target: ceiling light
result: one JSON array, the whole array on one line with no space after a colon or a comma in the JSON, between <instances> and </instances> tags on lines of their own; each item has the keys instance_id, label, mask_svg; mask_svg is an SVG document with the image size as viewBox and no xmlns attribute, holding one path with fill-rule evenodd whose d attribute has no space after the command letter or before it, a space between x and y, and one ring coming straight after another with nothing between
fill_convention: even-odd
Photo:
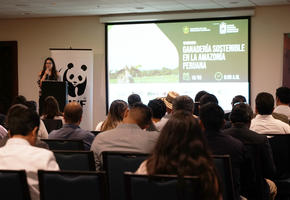
<instances>
[{"instance_id":1,"label":"ceiling light","mask_svg":"<svg viewBox=\"0 0 290 200\"><path fill-rule=\"evenodd\" d=\"M143 7L135 7L135 9L141 10L145 8Z\"/></svg>"}]
</instances>

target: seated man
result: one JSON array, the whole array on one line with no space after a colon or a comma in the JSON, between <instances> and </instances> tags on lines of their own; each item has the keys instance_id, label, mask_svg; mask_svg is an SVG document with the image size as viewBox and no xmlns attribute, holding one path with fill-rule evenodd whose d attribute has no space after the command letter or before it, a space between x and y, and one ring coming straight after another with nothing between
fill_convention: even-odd
<instances>
[{"instance_id":1,"label":"seated man","mask_svg":"<svg viewBox=\"0 0 290 200\"><path fill-rule=\"evenodd\" d=\"M241 103L234 106L231 113L230 119L232 123L232 128L226 129L224 132L224 134L230 135L235 138L242 142L245 146L248 152L248 159L245 164L243 170L241 170L241 183L242 195L250 199L261 199L257 197L262 197L262 199L266 199L266 197L269 197L269 189L270 191L271 199L274 199L277 192L277 188L273 182L269 180L273 178L275 174L275 164L273 159L272 150L268 140L266 136L262 135L250 130L249 129L253 116L253 112L250 106L243 103ZM257 175L253 178L252 174ZM250 170L254 173L249 173ZM269 185L268 187L267 182Z\"/></svg>"},{"instance_id":2,"label":"seated man","mask_svg":"<svg viewBox=\"0 0 290 200\"><path fill-rule=\"evenodd\" d=\"M281 87L276 90L276 103L277 107L274 109L274 113L276 113L283 114L287 116L290 123L290 106L289 108L290 102L290 88L286 87Z\"/></svg>"},{"instance_id":3,"label":"seated man","mask_svg":"<svg viewBox=\"0 0 290 200\"><path fill-rule=\"evenodd\" d=\"M172 105L173 109L172 112L175 112L179 110L184 110L189 112L193 114L194 108L194 103L192 98L186 95L182 95L177 97L173 100L173 107Z\"/></svg>"},{"instance_id":4,"label":"seated man","mask_svg":"<svg viewBox=\"0 0 290 200\"><path fill-rule=\"evenodd\" d=\"M274 109L274 99L272 95L268 93L264 92L258 94L255 100L256 106L256 111L257 115L251 122L250 130L263 134L281 134L290 133L290 126L287 124L279 120L275 119L272 115L272 113Z\"/></svg>"},{"instance_id":5,"label":"seated man","mask_svg":"<svg viewBox=\"0 0 290 200\"><path fill-rule=\"evenodd\" d=\"M233 179L235 192L236 196L235 199L239 199L240 177L240 170L241 166L244 161L244 145L238 140L232 137L221 132L225 122L224 119L224 112L221 107L214 103L203 104L200 108L200 116L201 124L208 142L209 147L213 155L230 155L232 164L233 174Z\"/></svg>"},{"instance_id":6,"label":"seated man","mask_svg":"<svg viewBox=\"0 0 290 200\"><path fill-rule=\"evenodd\" d=\"M65 123L62 128L57 130L53 130L49 135L48 139L67 139L78 140L82 140L84 144L85 150L89 150L93 141L95 136L89 131L82 129L79 127L80 123L81 123L83 110L80 104L76 102L72 102L68 104L67 104L64 109L64 119Z\"/></svg>"},{"instance_id":7,"label":"seated man","mask_svg":"<svg viewBox=\"0 0 290 200\"><path fill-rule=\"evenodd\" d=\"M94 152L97 171L101 166L101 155L103 151L127 151L145 153L150 153L155 145L159 135L159 133L154 131L150 131L150 132L142 130L148 128L150 124L151 120L151 112L149 108L145 105L141 103L136 103L129 110L125 111L123 122L114 129L107 131L101 133L96 136L90 149Z\"/></svg>"},{"instance_id":8,"label":"seated man","mask_svg":"<svg viewBox=\"0 0 290 200\"><path fill-rule=\"evenodd\" d=\"M29 109L25 105L16 104L9 109L7 117L10 138L4 147L0 148L0 169L17 170L25 170L27 175L27 179L29 186L31 197L32 200L36 200L39 199L38 179L37 174L37 170L59 170L58 164L56 163L54 155L51 151L40 148L32 146L36 143L37 133L39 127L40 121L39 117L37 113Z\"/></svg>"}]
</instances>

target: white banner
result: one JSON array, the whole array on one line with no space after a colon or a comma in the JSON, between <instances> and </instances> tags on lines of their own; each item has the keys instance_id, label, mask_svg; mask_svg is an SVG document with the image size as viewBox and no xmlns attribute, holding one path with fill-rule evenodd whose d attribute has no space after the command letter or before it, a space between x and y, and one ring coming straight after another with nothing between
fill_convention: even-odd
<instances>
[{"instance_id":1,"label":"white banner","mask_svg":"<svg viewBox=\"0 0 290 200\"><path fill-rule=\"evenodd\" d=\"M51 56L54 60L57 68L61 76L61 80L68 82L68 102L76 101L80 103L83 108L83 112L82 121L80 126L84 129L89 130L93 130L93 68L93 50L65 50L51 49Z\"/></svg>"}]
</instances>

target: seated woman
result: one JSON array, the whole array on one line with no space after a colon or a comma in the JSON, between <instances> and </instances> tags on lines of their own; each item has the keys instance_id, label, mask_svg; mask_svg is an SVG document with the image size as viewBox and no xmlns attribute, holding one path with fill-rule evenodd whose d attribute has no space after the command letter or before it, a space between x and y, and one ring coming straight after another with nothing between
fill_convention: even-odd
<instances>
[{"instance_id":1,"label":"seated woman","mask_svg":"<svg viewBox=\"0 0 290 200\"><path fill-rule=\"evenodd\" d=\"M60 112L59 107L58 101L53 96L49 96L45 98L44 103L43 112L41 118L41 119L45 121L46 119L61 120L62 123L60 124L46 124L46 126L51 126L49 127L45 127L48 129L48 133L49 132L56 129L61 128L62 124L64 124L64 121L63 114Z\"/></svg>"},{"instance_id":2,"label":"seated woman","mask_svg":"<svg viewBox=\"0 0 290 200\"><path fill-rule=\"evenodd\" d=\"M158 141L151 156L147 160L142 163L136 173L141 174L155 175L160 174L170 174L184 176L199 176L202 190L201 195L201 199L208 200L218 200L222 199L221 189L219 185L219 181L216 170L209 152L207 146L205 139L203 135L197 119L193 118L192 113L185 111L177 111L172 116L161 131Z\"/></svg>"},{"instance_id":3,"label":"seated woman","mask_svg":"<svg viewBox=\"0 0 290 200\"><path fill-rule=\"evenodd\" d=\"M125 111L128 109L128 106L126 102L122 100L116 100L112 102L110 106L109 112L106 119L98 124L96 128L96 131L106 131L112 129L114 129L123 119Z\"/></svg>"}]
</instances>

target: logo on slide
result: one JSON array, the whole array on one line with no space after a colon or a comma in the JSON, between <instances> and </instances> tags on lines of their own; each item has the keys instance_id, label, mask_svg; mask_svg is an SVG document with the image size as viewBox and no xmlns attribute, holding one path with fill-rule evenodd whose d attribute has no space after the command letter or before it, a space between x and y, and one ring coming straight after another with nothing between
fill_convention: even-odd
<instances>
[{"instance_id":1,"label":"logo on slide","mask_svg":"<svg viewBox=\"0 0 290 200\"><path fill-rule=\"evenodd\" d=\"M219 26L219 33L221 34L234 33L238 33L239 31L239 29L233 24L226 24L225 22L221 22Z\"/></svg>"},{"instance_id":2,"label":"logo on slide","mask_svg":"<svg viewBox=\"0 0 290 200\"><path fill-rule=\"evenodd\" d=\"M220 72L216 72L214 76L215 76L215 80L220 81L223 79L223 74Z\"/></svg>"},{"instance_id":3,"label":"logo on slide","mask_svg":"<svg viewBox=\"0 0 290 200\"><path fill-rule=\"evenodd\" d=\"M184 34L188 34L190 32L190 28L188 26L184 26L183 29Z\"/></svg>"}]
</instances>

